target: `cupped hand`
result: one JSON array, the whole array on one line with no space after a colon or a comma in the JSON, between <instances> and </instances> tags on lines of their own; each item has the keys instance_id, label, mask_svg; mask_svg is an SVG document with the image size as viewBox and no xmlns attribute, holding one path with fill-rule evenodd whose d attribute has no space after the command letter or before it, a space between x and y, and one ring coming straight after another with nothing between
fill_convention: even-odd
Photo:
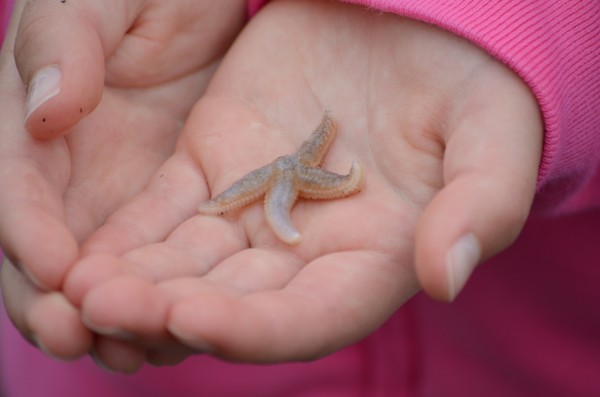
<instances>
[{"instance_id":1,"label":"cupped hand","mask_svg":"<svg viewBox=\"0 0 600 397\"><path fill-rule=\"evenodd\" d=\"M243 25L245 17L245 2L240 0L218 5L211 1L65 1L58 0L38 2L17 1L10 30L3 47L0 74L0 132L0 242L10 262L4 265L2 277L4 302L13 321L22 333L52 355L65 358L74 357L89 350L93 334L81 324L78 311L59 293L67 271L82 254L79 247L115 210L143 190L156 170L172 153L177 138L191 108L203 92L217 64ZM134 230L137 225L121 224L122 229ZM191 216L189 212L178 215L182 219Z\"/></svg>"},{"instance_id":2,"label":"cupped hand","mask_svg":"<svg viewBox=\"0 0 600 397\"><path fill-rule=\"evenodd\" d=\"M453 300L477 264L509 245L522 228L533 199L542 144L542 124L535 99L515 74L471 43L432 26L391 15L370 13L361 8L332 2L280 1L270 3L245 29L220 66L205 95L191 113L172 157L157 171L149 187L113 215L89 240L86 247L94 253L76 265L66 281L66 294L81 305L86 324L99 333L145 349L150 363L175 362L194 352L206 352L228 360L267 362L314 359L351 343L372 332L421 287L436 299ZM196 204L220 192L243 175L281 155L292 153L316 126L325 108L339 123L339 133L325 161L324 169L346 174L353 160L359 160L367 173L364 191L347 198L328 201L299 201L290 216L303 237L300 244L291 246L278 240L268 226L260 202L223 217L194 214ZM117 363L107 352L104 362ZM156 191L169 193L157 198Z\"/></svg>"}]
</instances>

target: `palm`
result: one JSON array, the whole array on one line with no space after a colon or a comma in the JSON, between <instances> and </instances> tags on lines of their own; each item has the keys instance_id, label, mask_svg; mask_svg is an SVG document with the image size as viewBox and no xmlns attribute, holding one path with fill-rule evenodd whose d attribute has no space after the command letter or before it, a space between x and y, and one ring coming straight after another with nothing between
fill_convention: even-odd
<instances>
[{"instance_id":1,"label":"palm","mask_svg":"<svg viewBox=\"0 0 600 397\"><path fill-rule=\"evenodd\" d=\"M460 120L483 119L483 127L512 109L479 89L481 83L521 90L518 80L479 50L450 35L409 21L378 17L377 28L361 10L346 8L345 19L338 19L330 6L320 4L319 23L310 18L299 18L292 4L266 10L231 49L204 97L192 112L173 156L157 174L178 182L170 185L170 197L153 201L143 194L113 216L115 224L143 224L153 241L141 241L129 232L109 224L89 241L91 247L118 240L121 259L101 255L88 257L72 274L66 290L74 300L83 299L84 314L97 330L126 330L140 337L146 347L166 352L173 343L170 333L192 348L205 349L227 359L265 361L313 358L338 348L367 335L417 290L414 262L414 232L420 213L469 156L468 149L477 149L480 140L456 151L451 142L453 132L459 141L464 133ZM352 197L330 201L300 201L292 211L292 219L304 238L297 247L279 242L266 224L261 205L254 205L224 217L200 216L194 212L197 205L253 169L294 151L315 127L324 108L329 108L340 125L340 132L323 167L344 174L356 158L367 168L366 189ZM402 46L391 48L390 34L413 37ZM468 115L462 105L479 100L483 109ZM450 75L439 68L442 61L455 67ZM162 214L152 221L148 214Z\"/></svg>"},{"instance_id":2,"label":"palm","mask_svg":"<svg viewBox=\"0 0 600 397\"><path fill-rule=\"evenodd\" d=\"M154 111L157 106L153 104L141 104L141 98L127 98L107 89L104 95L104 99L97 111L64 139L64 156L70 159L64 170L72 176L61 194L64 198L64 204L71 227L79 238L83 239L102 224L109 214L142 189L158 166L164 162L175 142L181 122L181 116L167 112ZM132 122L131 116L137 114L144 122ZM179 90L173 90L173 95L177 95Z\"/></svg>"},{"instance_id":3,"label":"palm","mask_svg":"<svg viewBox=\"0 0 600 397\"><path fill-rule=\"evenodd\" d=\"M324 166L344 173L352 158L358 158L368 170L366 189L355 196L334 201L300 201L292 211L292 219L304 237L299 246L289 246L277 239L265 221L262 205L257 204L224 217L201 216L196 214L183 222L174 215L193 212L198 202L208 197L207 184L193 162L182 160L190 157L199 162L212 190L218 191L248 171L283 153L288 153L306 137L306 128L283 134L278 128L262 127L248 133L243 130L255 120L244 118L242 109L218 110L202 103L189 121L176 153L165 168L158 170L157 175L182 181L163 202L149 200L144 193L117 213L88 243L89 247L106 246L106 241L119 241L124 260L109 260L104 253L88 257L73 273L67 284L67 292L77 301L86 291L81 287L96 283L95 277L107 278L107 265L123 276L96 287L86 298L84 305L92 322L101 329L117 326L151 338L163 332L165 311L159 309L149 313L145 304L150 294L159 301L152 307L168 310L168 302L177 301L175 306L200 303L203 307L192 310L205 315L181 315L193 322L190 327L216 325L203 316L240 310L238 305L271 300L278 303L273 309L273 317L265 316L265 327L272 327L270 318L282 321L282 312L292 316L310 307L324 311L312 314L326 318L336 312L343 323L363 317L365 332L380 324L396 307L417 289L411 266L412 237L419 208L395 188L370 160L374 157L370 151L352 150L361 131L345 127L353 122L341 122L341 133ZM345 344L358 336L349 324L346 335L335 334L336 344L327 339L303 353L308 357ZM144 224L146 235L158 236L155 242L139 244L138 233L119 228L121 224ZM253 341L253 352L231 352L232 358L259 352L261 345ZM219 327L210 338L213 344L228 336ZM139 276L161 288L137 284ZM151 214L174 214L167 222L161 215L153 219ZM227 319L244 322L250 320L237 315ZM269 352L264 359L278 359L277 353ZM188 177L169 176L169 169ZM146 328L149 320L157 326L154 330ZM242 115L231 124L230 114ZM129 302L131 306L121 304L116 311L116 302ZM274 142L266 147L256 142ZM216 131L234 131L224 135ZM228 345L235 342L228 340L221 343ZM227 328L237 329L228 322ZM214 125L214 130L202 130Z\"/></svg>"}]
</instances>

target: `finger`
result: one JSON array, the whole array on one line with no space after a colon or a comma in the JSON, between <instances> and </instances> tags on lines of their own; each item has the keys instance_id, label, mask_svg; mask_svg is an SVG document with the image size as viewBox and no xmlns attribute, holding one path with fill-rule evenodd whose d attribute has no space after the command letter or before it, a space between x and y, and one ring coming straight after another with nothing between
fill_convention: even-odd
<instances>
[{"instance_id":1,"label":"finger","mask_svg":"<svg viewBox=\"0 0 600 397\"><path fill-rule=\"evenodd\" d=\"M74 238L62 222L47 211L33 203L23 202L17 203L10 197L15 195L8 194L0 194L0 216L2 220L0 227L0 236L5 252L36 285L45 290L57 290L60 286L66 272L75 261L78 250L77 244ZM3 205L4 202L9 202L13 205Z\"/></svg>"},{"instance_id":2,"label":"finger","mask_svg":"<svg viewBox=\"0 0 600 397\"><path fill-rule=\"evenodd\" d=\"M181 351L173 352L169 352L165 353L161 351L151 351L147 352L146 357L146 361L150 364L157 367L162 366L174 366L179 364L186 360L190 356L198 353L190 349L182 348Z\"/></svg>"},{"instance_id":3,"label":"finger","mask_svg":"<svg viewBox=\"0 0 600 397\"><path fill-rule=\"evenodd\" d=\"M99 283L121 275L126 274L126 272L123 268L123 261L118 258L111 255L100 254L88 256L76 264L66 277L63 288L65 294L71 303L80 307L83 299L89 290Z\"/></svg>"},{"instance_id":4,"label":"finger","mask_svg":"<svg viewBox=\"0 0 600 397\"><path fill-rule=\"evenodd\" d=\"M524 85L512 81L502 87L497 87L499 100L493 104L493 108L464 117L457 125L447 144L444 165L445 186L434 198L425 210L417 227L416 238L416 260L419 279L424 289L433 297L443 300L453 300L465 284L477 264L504 249L514 241L526 221L534 196L542 143L542 125L535 101Z\"/></svg>"},{"instance_id":5,"label":"finger","mask_svg":"<svg viewBox=\"0 0 600 397\"><path fill-rule=\"evenodd\" d=\"M136 277L128 277L124 276L107 282L91 290L84 298L82 304L82 319L89 328L102 335L121 338L129 338L136 334L142 335L148 339L160 339L166 337L164 324L170 301L163 291L156 289L153 284Z\"/></svg>"},{"instance_id":6,"label":"finger","mask_svg":"<svg viewBox=\"0 0 600 397\"><path fill-rule=\"evenodd\" d=\"M77 255L77 245L74 238L65 225L65 219L60 191L68 179L69 160L66 156L62 142L40 142L33 140L24 133L22 123L25 93L22 85L19 81L17 69L13 58L9 56L9 48L5 47L2 53L2 67L0 71L0 106L5 116L0 126L2 137L0 144L0 156L2 163L0 170L0 185L8 188L0 189L0 238L5 252L11 260L30 275L32 280L41 288L56 289L61 283L65 272ZM15 5L15 17L5 46L12 45L14 23L20 14L20 8L24 2L20 2ZM40 166L44 164L52 164L52 167Z\"/></svg>"},{"instance_id":7,"label":"finger","mask_svg":"<svg viewBox=\"0 0 600 397\"><path fill-rule=\"evenodd\" d=\"M273 290L282 288L290 282L305 265L305 261L286 251L275 251L254 248L244 250L225 259L204 276L202 282L209 282L232 291L239 295L250 294L259 291Z\"/></svg>"},{"instance_id":8,"label":"finger","mask_svg":"<svg viewBox=\"0 0 600 397\"><path fill-rule=\"evenodd\" d=\"M15 57L22 80L28 87L25 116L27 129L34 137L49 138L65 133L99 104L104 84L105 54L111 52L127 29L129 23L126 18L131 14L126 2L114 0L102 7L90 1L46 1L28 2L23 12L15 44Z\"/></svg>"},{"instance_id":9,"label":"finger","mask_svg":"<svg viewBox=\"0 0 600 397\"><path fill-rule=\"evenodd\" d=\"M222 222L205 221L200 223L186 220L196 214L196 206L204 192L201 176L184 156L174 156L159 169L145 190L123 207L110 216L107 220L85 243L82 249L84 257L69 274L64 285L65 293L75 304L79 304L89 289L102 282L119 275L136 275L152 282L179 275L193 273L197 275L201 268L207 269L232 252L233 247L240 246L230 243L230 238L218 238L225 226ZM205 250L206 245L198 243L210 239L214 241L209 251ZM168 236L170 244L161 244ZM116 258L122 255L126 255L125 261ZM222 232L223 236L229 236L229 233ZM167 262L172 266L164 266Z\"/></svg>"},{"instance_id":10,"label":"finger","mask_svg":"<svg viewBox=\"0 0 600 397\"><path fill-rule=\"evenodd\" d=\"M64 275L79 254L76 240L66 225L60 190L68 175L68 165L64 164L65 159L61 157L60 142L53 142L46 145L36 142L19 142L28 138L19 133L22 129L13 125L14 119L7 119L2 127L4 140L0 147L0 155L3 160L0 170L0 185L11 188L0 189L0 238L5 252L12 261L28 274L38 287L45 289L56 289L61 285ZM53 169L44 168L27 158L39 158L54 165ZM15 157L15 152L21 154L26 153L25 157ZM13 105L6 103L7 107Z\"/></svg>"},{"instance_id":11,"label":"finger","mask_svg":"<svg viewBox=\"0 0 600 397\"><path fill-rule=\"evenodd\" d=\"M282 252L274 253L262 250L245 250L226 259L204 277L195 277L193 272L174 280L162 283L160 288L139 276L114 276L109 280L91 289L84 297L82 304L82 315L87 326L97 333L111 337L134 338L138 342L157 351L156 360L165 360L180 359L191 353L189 348L173 351L172 344L181 347L180 342L174 341L166 327L166 321L172 301L200 293L239 296L262 290L273 290L285 286L301 266L299 261L289 260L289 255ZM120 261L122 267L128 266L125 261ZM178 265L169 261L165 263ZM147 307L153 307L150 312Z\"/></svg>"},{"instance_id":12,"label":"finger","mask_svg":"<svg viewBox=\"0 0 600 397\"><path fill-rule=\"evenodd\" d=\"M256 249L244 250L225 259L214 269L209 271L202 262L196 262L195 266L186 258L181 259L191 264L182 266L171 256L155 255L153 250L143 249L146 255L146 262L135 263L105 256L94 256L96 260L104 259L103 263L92 263L87 271L88 275L93 273L100 274L96 284L90 285L81 274L76 282L72 281L72 290L86 288L85 293L81 294L83 318L88 327L98 333L111 336L124 335L136 335L149 339L164 336L166 329L166 315L172 300L203 291L217 291L238 296L262 290L278 289L286 285L300 269L303 263L283 252L272 252ZM165 292L165 287L158 288L154 283L169 284L170 293ZM150 260L156 261L153 266L147 265ZM154 309L150 312L146 309L150 306ZM78 272L77 267L72 273ZM174 267L180 269L170 270Z\"/></svg>"},{"instance_id":13,"label":"finger","mask_svg":"<svg viewBox=\"0 0 600 397\"><path fill-rule=\"evenodd\" d=\"M168 310L169 300L164 293L153 285L138 278L122 277L106 283L92 290L85 298L82 304L82 317L89 328L100 334L94 350L93 357L100 366L111 371L130 373L137 371L145 360L156 365L167 365L179 362L192 354L192 350L174 339L166 330L165 321Z\"/></svg>"},{"instance_id":14,"label":"finger","mask_svg":"<svg viewBox=\"0 0 600 397\"><path fill-rule=\"evenodd\" d=\"M109 372L118 372L128 374L132 374L138 371L143 365L146 356L145 349L134 345L126 341L108 337L98 337L91 355L93 359L99 367Z\"/></svg>"},{"instance_id":15,"label":"finger","mask_svg":"<svg viewBox=\"0 0 600 397\"><path fill-rule=\"evenodd\" d=\"M2 292L2 299L8 315L13 324L19 331L29 342L34 343L31 330L27 323L25 314L27 308L31 307L33 301L40 296L40 291L33 286L9 261L5 260L0 270L0 292Z\"/></svg>"},{"instance_id":16,"label":"finger","mask_svg":"<svg viewBox=\"0 0 600 397\"><path fill-rule=\"evenodd\" d=\"M233 295L201 292L178 301L174 304L169 315L169 330L185 344L225 359L237 361L268 362L315 359L338 349L363 337L385 321L393 311L416 291L415 278L398 263L398 257L392 258L387 255L368 252L349 252L329 255L318 259L308 265L282 290L258 292L240 297Z\"/></svg>"},{"instance_id":17,"label":"finger","mask_svg":"<svg viewBox=\"0 0 600 397\"><path fill-rule=\"evenodd\" d=\"M28 323L38 347L51 357L67 360L72 360L82 356L90 351L94 339L92 334L81 321L79 311L71 305L63 295L57 292L45 293L32 305L27 314Z\"/></svg>"},{"instance_id":18,"label":"finger","mask_svg":"<svg viewBox=\"0 0 600 397\"><path fill-rule=\"evenodd\" d=\"M146 237L153 233L151 227L161 227L161 217L149 217L138 211L124 211L122 220L113 219L114 224L107 224L87 243L86 256L76 264L67 276L64 285L64 292L74 304L79 305L89 290L106 281L122 276L135 276L152 283L156 283L173 278L186 277L200 277L226 258L245 248L245 240L241 240L232 233L230 224L221 218L196 216L178 226L168 236L165 241L156 242L135 238L135 230L116 226L135 221L129 215L141 214L138 220L146 225ZM174 226L166 221L164 231L157 233L153 240L160 240ZM133 201L132 205L143 202L144 198ZM147 213L156 213L157 209L149 209ZM180 218L174 217L175 221L179 222ZM168 211L164 209L162 216ZM116 257L120 254L124 255L120 258Z\"/></svg>"},{"instance_id":19,"label":"finger","mask_svg":"<svg viewBox=\"0 0 600 397\"><path fill-rule=\"evenodd\" d=\"M190 349L182 345L166 332L164 319L166 315L169 301L164 294L152 285L138 278L121 277L91 291L82 304L82 317L87 326L98 333L92 356L98 365L106 370L127 373L135 373L146 360L155 365L173 365L182 361L193 352Z\"/></svg>"},{"instance_id":20,"label":"finger","mask_svg":"<svg viewBox=\"0 0 600 397\"><path fill-rule=\"evenodd\" d=\"M130 374L137 372L145 362L155 366L172 366L180 363L188 357L196 352L170 339L169 338L170 345L166 342L161 345L147 346L141 346L135 342L114 337L98 336L94 348L91 355L96 364L103 369L110 372L116 372Z\"/></svg>"},{"instance_id":21,"label":"finger","mask_svg":"<svg viewBox=\"0 0 600 397\"><path fill-rule=\"evenodd\" d=\"M2 274L2 284L3 298L8 314L15 325L23 335L48 355L57 359L70 360L80 357L88 352L91 348L93 339L92 335L83 325L79 317L79 313L58 293L44 293L38 290L11 264L7 262L3 265Z\"/></svg>"},{"instance_id":22,"label":"finger","mask_svg":"<svg viewBox=\"0 0 600 397\"><path fill-rule=\"evenodd\" d=\"M200 199L206 195L205 188L201 175L190 159L180 155L175 155L168 160L155 174L145 189L130 202L110 216L102 227L97 230L86 242L83 248L84 254L99 253L108 253L119 255L142 246L162 241L173 231L175 227L197 213L195 208Z\"/></svg>"}]
</instances>

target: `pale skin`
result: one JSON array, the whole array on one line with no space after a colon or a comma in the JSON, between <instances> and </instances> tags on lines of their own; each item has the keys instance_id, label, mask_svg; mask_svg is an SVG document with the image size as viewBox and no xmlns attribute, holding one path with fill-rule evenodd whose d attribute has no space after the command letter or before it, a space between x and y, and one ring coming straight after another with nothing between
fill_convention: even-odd
<instances>
[{"instance_id":1,"label":"pale skin","mask_svg":"<svg viewBox=\"0 0 600 397\"><path fill-rule=\"evenodd\" d=\"M108 86L99 108L70 131L39 119L40 113L55 115L77 104L98 102L98 68L89 68L77 74L67 67L63 75L91 82L95 89L80 92L68 87L33 113L26 126L32 136L67 135L42 142L30 140L23 126L24 91L15 67L4 62L0 83L18 93L16 100L1 90L2 132L14 137L0 148L0 212L9 207L20 216L0 213L0 240L7 253L26 273L9 264L3 267L2 284L6 308L22 334L56 357L71 358L92 352L103 366L123 372L135 371L144 361L159 365L178 362L191 354L207 352L232 361L271 362L318 358L370 334L421 287L437 299L450 300L459 292L472 268L462 278L452 273L453 248L467 236L480 248L472 265L502 250L518 235L532 204L542 143L542 125L535 99L517 76L471 43L428 25L335 2L274 1L250 22L219 66L206 91L185 120L194 97L186 97L189 80L157 87L147 103L126 92L117 103ZM302 232L302 243L292 247L278 240L267 225L259 203L229 217L201 216L195 208L214 191L219 193L249 171L295 150L327 106L335 116L341 130L323 167L342 174L354 158L363 164L368 184L361 193L341 200L298 202L291 219ZM46 50L17 52L20 75L27 81L32 71L62 58L75 63L80 52L53 47L42 34L21 44ZM178 137L179 128L154 127L155 102L173 104L173 93L186 98L164 115L168 126L186 122ZM108 143L123 156L98 157L96 140ZM138 144L144 130L146 156L127 156ZM122 120L130 121L126 130L116 130ZM196 82L204 81L198 61ZM103 30L102 17L91 29ZM181 60L189 58L190 48L179 55ZM41 244L39 251L28 250L32 244ZM31 278L49 291L36 289ZM141 117L126 118L136 109ZM175 32L183 38L190 32Z\"/></svg>"}]
</instances>

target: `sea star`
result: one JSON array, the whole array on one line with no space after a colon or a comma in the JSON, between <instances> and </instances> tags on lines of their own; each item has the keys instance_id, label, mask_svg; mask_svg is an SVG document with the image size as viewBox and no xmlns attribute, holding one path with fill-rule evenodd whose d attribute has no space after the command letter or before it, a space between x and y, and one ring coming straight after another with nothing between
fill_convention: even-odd
<instances>
[{"instance_id":1,"label":"sea star","mask_svg":"<svg viewBox=\"0 0 600 397\"><path fill-rule=\"evenodd\" d=\"M200 204L197 208L201 214L220 215L240 208L258 200L265 194L265 209L266 219L276 236L288 244L298 244L302 237L291 222L290 211L298 197L309 199L330 199L346 197L361 190L365 181L365 174L359 162L354 160L348 175L341 175L319 168L336 135L337 125L326 110L318 127L294 154L279 157L269 164L250 172L217 196Z\"/></svg>"}]
</instances>

